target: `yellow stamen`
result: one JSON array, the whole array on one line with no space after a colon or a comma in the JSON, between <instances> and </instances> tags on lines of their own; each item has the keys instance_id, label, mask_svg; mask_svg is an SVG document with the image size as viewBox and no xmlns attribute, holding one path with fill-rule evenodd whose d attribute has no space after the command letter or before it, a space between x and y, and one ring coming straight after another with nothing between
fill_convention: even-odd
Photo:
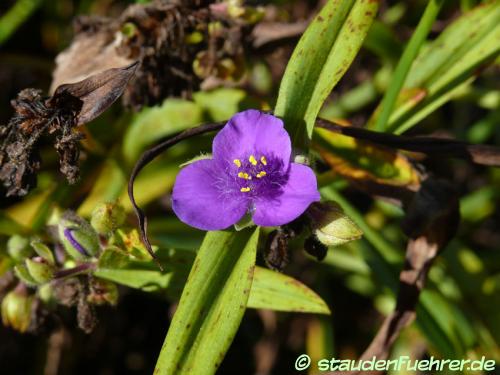
<instances>
[{"instance_id":1,"label":"yellow stamen","mask_svg":"<svg viewBox=\"0 0 500 375\"><path fill-rule=\"evenodd\" d=\"M255 166L257 165L257 161L254 156L255 155L250 155L249 160L250 163Z\"/></svg>"},{"instance_id":2,"label":"yellow stamen","mask_svg":"<svg viewBox=\"0 0 500 375\"><path fill-rule=\"evenodd\" d=\"M242 178L247 180L251 180L253 178L247 173L243 172L239 172L238 175L239 178Z\"/></svg>"},{"instance_id":3,"label":"yellow stamen","mask_svg":"<svg viewBox=\"0 0 500 375\"><path fill-rule=\"evenodd\" d=\"M263 165L265 166L267 165L267 161L265 157L263 156L261 156L260 160Z\"/></svg>"},{"instance_id":4,"label":"yellow stamen","mask_svg":"<svg viewBox=\"0 0 500 375\"><path fill-rule=\"evenodd\" d=\"M242 192L249 192L251 190L250 187L243 187L239 190Z\"/></svg>"},{"instance_id":5,"label":"yellow stamen","mask_svg":"<svg viewBox=\"0 0 500 375\"><path fill-rule=\"evenodd\" d=\"M233 162L239 169L241 166L242 165L240 160L238 159L234 159Z\"/></svg>"},{"instance_id":6,"label":"yellow stamen","mask_svg":"<svg viewBox=\"0 0 500 375\"><path fill-rule=\"evenodd\" d=\"M264 171L259 172L256 176L258 178L260 178L266 176L267 173Z\"/></svg>"}]
</instances>

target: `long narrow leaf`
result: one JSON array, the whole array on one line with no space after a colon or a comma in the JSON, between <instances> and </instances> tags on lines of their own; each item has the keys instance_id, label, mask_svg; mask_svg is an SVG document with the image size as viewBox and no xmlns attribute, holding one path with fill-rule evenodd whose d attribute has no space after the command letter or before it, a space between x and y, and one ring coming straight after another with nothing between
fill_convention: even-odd
<instances>
[{"instance_id":1,"label":"long narrow leaf","mask_svg":"<svg viewBox=\"0 0 500 375\"><path fill-rule=\"evenodd\" d=\"M409 129L430 113L457 95L460 91L471 83L484 66L494 61L500 53L500 1L488 1L483 4L464 14L444 30L441 35L419 54L410 71L401 94L405 96L405 92L417 89L423 94L416 97L407 97L393 110L389 119L387 129L399 134Z\"/></svg>"},{"instance_id":2,"label":"long narrow leaf","mask_svg":"<svg viewBox=\"0 0 500 375\"><path fill-rule=\"evenodd\" d=\"M390 85L381 103L381 112L377 119L375 126L375 130L383 131L395 105L399 93L404 83L411 66L420 48L430 31L444 0L430 0L421 19L402 56L396 68Z\"/></svg>"},{"instance_id":3,"label":"long narrow leaf","mask_svg":"<svg viewBox=\"0 0 500 375\"><path fill-rule=\"evenodd\" d=\"M378 10L378 1L358 0L340 0L328 2L310 25L300 40L287 66L280 88L275 110L275 114L283 117L293 142L297 146L305 146L306 140L311 138L315 119L328 95L344 74L357 54Z\"/></svg>"},{"instance_id":4,"label":"long narrow leaf","mask_svg":"<svg viewBox=\"0 0 500 375\"><path fill-rule=\"evenodd\" d=\"M286 275L277 272L262 268L256 268L256 270L248 303L248 307L267 309L271 309L277 311L302 312L324 314L330 314L330 309L322 299L316 293L300 282Z\"/></svg>"},{"instance_id":5,"label":"long narrow leaf","mask_svg":"<svg viewBox=\"0 0 500 375\"><path fill-rule=\"evenodd\" d=\"M252 284L259 230L252 233L248 231L234 232L208 232L195 260L163 346L156 367L156 373L169 375L180 374L213 374L220 364L236 333L244 313Z\"/></svg>"}]
</instances>

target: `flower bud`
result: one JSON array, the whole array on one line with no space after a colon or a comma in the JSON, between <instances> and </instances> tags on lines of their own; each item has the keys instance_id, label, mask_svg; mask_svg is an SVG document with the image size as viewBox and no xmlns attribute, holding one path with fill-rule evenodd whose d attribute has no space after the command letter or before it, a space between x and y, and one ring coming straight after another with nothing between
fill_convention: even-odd
<instances>
[{"instance_id":1,"label":"flower bud","mask_svg":"<svg viewBox=\"0 0 500 375\"><path fill-rule=\"evenodd\" d=\"M37 240L31 242L31 247L34 249L37 254L50 264L53 265L55 264L55 258L50 248L43 243Z\"/></svg>"},{"instance_id":2,"label":"flower bud","mask_svg":"<svg viewBox=\"0 0 500 375\"><path fill-rule=\"evenodd\" d=\"M125 220L125 216L126 216L124 208L121 205L112 203L104 203L99 205L93 210L91 218L91 225L98 233L103 234L108 234L114 231L122 225Z\"/></svg>"},{"instance_id":3,"label":"flower bud","mask_svg":"<svg viewBox=\"0 0 500 375\"><path fill-rule=\"evenodd\" d=\"M31 322L32 305L34 297L28 295L26 288L22 286L18 286L16 289L8 293L4 298L1 305L1 309L2 321L5 326L9 326L22 333L27 331Z\"/></svg>"},{"instance_id":4,"label":"flower bud","mask_svg":"<svg viewBox=\"0 0 500 375\"><path fill-rule=\"evenodd\" d=\"M33 253L29 247L29 240L26 238L19 235L15 235L10 237L7 243L7 251L10 256L15 260L20 261L31 255Z\"/></svg>"},{"instance_id":5,"label":"flower bud","mask_svg":"<svg viewBox=\"0 0 500 375\"><path fill-rule=\"evenodd\" d=\"M326 202L315 203L310 206L308 213L312 221L312 230L317 239L323 244L327 246L337 246L360 238L363 233L355 223L348 217L345 214L339 205L334 202L330 201Z\"/></svg>"},{"instance_id":6,"label":"flower bud","mask_svg":"<svg viewBox=\"0 0 500 375\"><path fill-rule=\"evenodd\" d=\"M31 286L35 286L38 284L36 280L32 277L25 263L19 263L21 264L17 264L14 268L14 272L17 278L25 284Z\"/></svg>"},{"instance_id":7,"label":"flower bud","mask_svg":"<svg viewBox=\"0 0 500 375\"><path fill-rule=\"evenodd\" d=\"M46 283L52 280L54 272L53 267L48 264L44 263L41 258L37 258L33 259L26 259L26 267L28 271L31 276L37 283L42 284Z\"/></svg>"},{"instance_id":8,"label":"flower bud","mask_svg":"<svg viewBox=\"0 0 500 375\"><path fill-rule=\"evenodd\" d=\"M73 214L66 214L60 221L58 228L59 237L67 253L76 260L85 260L97 254L100 250L99 241L97 234L91 226L84 220Z\"/></svg>"}]
</instances>

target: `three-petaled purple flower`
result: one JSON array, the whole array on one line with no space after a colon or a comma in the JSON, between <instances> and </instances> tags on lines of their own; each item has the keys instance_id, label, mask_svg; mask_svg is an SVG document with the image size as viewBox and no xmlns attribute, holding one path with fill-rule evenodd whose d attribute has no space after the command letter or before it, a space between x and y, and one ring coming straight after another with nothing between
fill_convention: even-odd
<instances>
[{"instance_id":1,"label":"three-petaled purple flower","mask_svg":"<svg viewBox=\"0 0 500 375\"><path fill-rule=\"evenodd\" d=\"M196 161L182 169L178 175L173 190L172 199L173 209L180 220L194 227L205 230L217 230L224 229L238 222L248 213L252 214L254 223L263 226L279 226L290 222L302 214L311 203L320 199L315 174L308 166L291 162L291 142L281 120L271 115L255 110L247 110L234 115L214 138L212 159L205 159Z\"/></svg>"}]
</instances>

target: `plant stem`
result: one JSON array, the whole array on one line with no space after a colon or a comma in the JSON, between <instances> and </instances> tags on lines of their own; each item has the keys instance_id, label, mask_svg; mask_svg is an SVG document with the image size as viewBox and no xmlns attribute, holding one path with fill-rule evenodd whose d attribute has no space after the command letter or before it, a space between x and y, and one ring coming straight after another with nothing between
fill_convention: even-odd
<instances>
[{"instance_id":1,"label":"plant stem","mask_svg":"<svg viewBox=\"0 0 500 375\"><path fill-rule=\"evenodd\" d=\"M77 266L69 269L64 269L59 271L55 274L54 279L63 279L63 278L75 276L82 273L95 269L96 265L95 263L84 263L82 264Z\"/></svg>"}]
</instances>

